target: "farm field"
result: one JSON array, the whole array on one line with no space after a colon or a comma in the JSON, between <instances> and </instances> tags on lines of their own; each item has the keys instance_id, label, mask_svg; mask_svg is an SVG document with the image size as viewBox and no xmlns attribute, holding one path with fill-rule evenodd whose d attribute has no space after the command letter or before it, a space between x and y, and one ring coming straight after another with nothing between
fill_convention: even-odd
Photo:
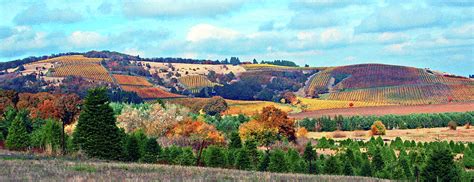
<instances>
[{"instance_id":1,"label":"farm field","mask_svg":"<svg viewBox=\"0 0 474 182\"><path fill-rule=\"evenodd\" d=\"M199 91L198 89L206 87L212 87L218 84L212 82L207 79L207 77L200 75L190 75L192 76L187 76L181 77L178 79L179 83L183 85L186 89L191 90L195 90Z\"/></svg>"},{"instance_id":2,"label":"farm field","mask_svg":"<svg viewBox=\"0 0 474 182\"><path fill-rule=\"evenodd\" d=\"M188 167L168 165L143 164L135 163L108 162L92 161L83 161L59 159L43 159L25 154L0 150L0 162L3 166L0 169L0 181L10 180L17 181L33 181L39 179L46 181L128 181L140 180L147 181L289 181L356 181L365 181L369 182L374 181L389 181L375 178L322 175L288 174L248 171L215 168L193 167Z\"/></svg>"},{"instance_id":3,"label":"farm field","mask_svg":"<svg viewBox=\"0 0 474 182\"><path fill-rule=\"evenodd\" d=\"M451 130L446 127L440 128L430 128L408 129L402 129L386 130L386 135L380 136L384 139L394 140L397 137L399 137L403 140L412 140L424 142L442 141L467 142L474 142L474 129L465 129L464 126L458 126L456 130ZM324 132L309 132L308 135L309 138L320 138L324 137L328 138L332 138L336 140L343 140L348 138L353 139L357 139L368 140L372 137L369 134L370 131L362 131L346 131ZM336 134L342 137L334 137L335 132Z\"/></svg>"},{"instance_id":4,"label":"farm field","mask_svg":"<svg viewBox=\"0 0 474 182\"><path fill-rule=\"evenodd\" d=\"M103 81L109 82L113 82L112 79L107 71L102 65L96 64L73 64L69 65L61 66L56 68L54 73L53 76L57 77L74 76L78 76L83 77L89 79Z\"/></svg>"},{"instance_id":5,"label":"farm field","mask_svg":"<svg viewBox=\"0 0 474 182\"><path fill-rule=\"evenodd\" d=\"M304 110L306 111L310 111L326 109L346 108L350 108L351 106L350 105L352 104L352 107L364 107L385 106L390 105L392 104L380 103L373 102L353 101L333 100L323 100L319 99L303 98L298 98L301 102L301 104L305 106Z\"/></svg>"},{"instance_id":6,"label":"farm field","mask_svg":"<svg viewBox=\"0 0 474 182\"><path fill-rule=\"evenodd\" d=\"M152 86L154 86L145 79L147 78L136 76L123 75L113 74L113 76L117 82L118 84L123 85L141 86L149 87Z\"/></svg>"},{"instance_id":7,"label":"farm field","mask_svg":"<svg viewBox=\"0 0 474 182\"><path fill-rule=\"evenodd\" d=\"M315 118L323 116L332 116L337 115L348 116L363 115L361 116L376 115L383 115L392 114L405 115L415 113L434 113L453 112L457 112L474 111L474 102L468 102L466 103L456 103L442 104L426 105L404 106L396 106L398 105L390 106L364 107L356 108L349 108L329 109L312 111L297 113L290 114L290 118L291 117L299 119L308 118Z\"/></svg>"},{"instance_id":8,"label":"farm field","mask_svg":"<svg viewBox=\"0 0 474 182\"><path fill-rule=\"evenodd\" d=\"M146 99L158 99L171 98L175 98L184 97L184 96L172 93L171 93L160 88L154 87L148 87L132 86L122 85L121 88L126 91L132 92L136 92L141 98Z\"/></svg>"}]
</instances>

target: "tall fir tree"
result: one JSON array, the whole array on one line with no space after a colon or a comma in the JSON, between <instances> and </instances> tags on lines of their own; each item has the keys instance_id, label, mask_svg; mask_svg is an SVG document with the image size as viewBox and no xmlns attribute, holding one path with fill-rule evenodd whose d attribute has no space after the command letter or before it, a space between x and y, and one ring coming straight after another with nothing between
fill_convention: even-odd
<instances>
[{"instance_id":1,"label":"tall fir tree","mask_svg":"<svg viewBox=\"0 0 474 182\"><path fill-rule=\"evenodd\" d=\"M8 129L8 134L5 143L6 147L11 150L25 150L30 144L30 138L29 134L27 130L27 124L24 117L23 117L19 114L17 114L13 120L9 128Z\"/></svg>"},{"instance_id":2,"label":"tall fir tree","mask_svg":"<svg viewBox=\"0 0 474 182\"><path fill-rule=\"evenodd\" d=\"M148 138L146 141L145 146L144 144L143 154L141 157L140 161L142 162L149 163L156 163L161 152L161 148L159 144L157 143L156 138Z\"/></svg>"},{"instance_id":3,"label":"tall fir tree","mask_svg":"<svg viewBox=\"0 0 474 182\"><path fill-rule=\"evenodd\" d=\"M316 162L317 158L317 154L310 142L309 141L306 145L303 155L303 157L306 161L308 164L308 173L313 174L317 174L318 171L317 170Z\"/></svg>"},{"instance_id":4,"label":"tall fir tree","mask_svg":"<svg viewBox=\"0 0 474 182\"><path fill-rule=\"evenodd\" d=\"M460 172L458 168L455 164L450 150L445 148L437 148L432 151L421 173L422 180L427 181L460 181Z\"/></svg>"},{"instance_id":5,"label":"tall fir tree","mask_svg":"<svg viewBox=\"0 0 474 182\"><path fill-rule=\"evenodd\" d=\"M228 144L229 149L238 149L242 147L242 142L238 132L232 132L230 135L230 141L229 146Z\"/></svg>"},{"instance_id":6,"label":"tall fir tree","mask_svg":"<svg viewBox=\"0 0 474 182\"><path fill-rule=\"evenodd\" d=\"M343 170L343 174L346 176L353 176L354 174L354 170L351 163L347 161L348 162L344 162Z\"/></svg>"},{"instance_id":7,"label":"tall fir tree","mask_svg":"<svg viewBox=\"0 0 474 182\"><path fill-rule=\"evenodd\" d=\"M73 139L78 148L84 151L87 156L96 158L112 160L116 160L123 156L123 144L119 128L117 126L113 110L109 105L109 100L106 88L101 87L89 90L84 102L81 114L80 114L77 126L73 135Z\"/></svg>"},{"instance_id":8,"label":"tall fir tree","mask_svg":"<svg viewBox=\"0 0 474 182\"><path fill-rule=\"evenodd\" d=\"M331 156L327 159L326 159L324 167L324 173L327 174L340 174L341 172L341 168L338 160L337 157L333 156Z\"/></svg>"},{"instance_id":9,"label":"tall fir tree","mask_svg":"<svg viewBox=\"0 0 474 182\"><path fill-rule=\"evenodd\" d=\"M263 155L262 158L259 163L258 167L258 171L267 171L268 169L268 168L270 161L270 156L267 150Z\"/></svg>"},{"instance_id":10,"label":"tall fir tree","mask_svg":"<svg viewBox=\"0 0 474 182\"><path fill-rule=\"evenodd\" d=\"M288 171L288 167L287 163L285 159L285 153L281 150L278 149L271 152L270 153L270 161L268 169L272 172L284 172Z\"/></svg>"},{"instance_id":11,"label":"tall fir tree","mask_svg":"<svg viewBox=\"0 0 474 182\"><path fill-rule=\"evenodd\" d=\"M364 159L363 161L361 170L360 175L368 177L373 175L372 168L368 159Z\"/></svg>"},{"instance_id":12,"label":"tall fir tree","mask_svg":"<svg viewBox=\"0 0 474 182\"><path fill-rule=\"evenodd\" d=\"M137 138L133 135L128 135L126 146L126 151L128 156L128 160L134 162L138 161L140 158L141 157L140 154L139 144Z\"/></svg>"},{"instance_id":13,"label":"tall fir tree","mask_svg":"<svg viewBox=\"0 0 474 182\"><path fill-rule=\"evenodd\" d=\"M246 148L242 148L238 150L236 159L235 160L235 165L237 169L246 170L248 170L252 168L251 162L249 156L249 154Z\"/></svg>"},{"instance_id":14,"label":"tall fir tree","mask_svg":"<svg viewBox=\"0 0 474 182\"><path fill-rule=\"evenodd\" d=\"M372 167L374 171L382 171L384 169L385 163L382 156L382 153L379 147L377 147L374 153L372 160Z\"/></svg>"},{"instance_id":15,"label":"tall fir tree","mask_svg":"<svg viewBox=\"0 0 474 182\"><path fill-rule=\"evenodd\" d=\"M221 147L217 146L210 146L205 150L204 155L204 159L206 166L213 167L223 167L225 164L225 156Z\"/></svg>"}]
</instances>

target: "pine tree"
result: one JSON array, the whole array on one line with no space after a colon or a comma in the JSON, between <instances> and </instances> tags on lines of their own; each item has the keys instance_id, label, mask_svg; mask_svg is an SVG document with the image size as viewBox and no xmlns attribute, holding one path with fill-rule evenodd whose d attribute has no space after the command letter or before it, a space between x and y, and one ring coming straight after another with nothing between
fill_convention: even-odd
<instances>
[{"instance_id":1,"label":"pine tree","mask_svg":"<svg viewBox=\"0 0 474 182\"><path fill-rule=\"evenodd\" d=\"M371 166L369 161L367 160L369 159L363 161L365 162L362 163L361 174L362 176L366 176L368 177L373 175L372 168L372 166Z\"/></svg>"},{"instance_id":2,"label":"pine tree","mask_svg":"<svg viewBox=\"0 0 474 182\"><path fill-rule=\"evenodd\" d=\"M345 176L353 176L354 174L354 170L351 163L349 162L344 162L343 172Z\"/></svg>"},{"instance_id":3,"label":"pine tree","mask_svg":"<svg viewBox=\"0 0 474 182\"><path fill-rule=\"evenodd\" d=\"M317 168L315 164L317 158L317 154L310 142L308 142L306 146L304 151L303 158L307 161L308 165L308 172L311 174L317 174L316 168L317 170Z\"/></svg>"},{"instance_id":4,"label":"pine tree","mask_svg":"<svg viewBox=\"0 0 474 182\"><path fill-rule=\"evenodd\" d=\"M247 149L243 148L238 150L237 155L235 162L235 165L237 169L246 170L248 170L252 168L249 156Z\"/></svg>"},{"instance_id":5,"label":"pine tree","mask_svg":"<svg viewBox=\"0 0 474 182\"><path fill-rule=\"evenodd\" d=\"M377 147L377 149L375 151L374 155L372 159L372 164L374 171L379 171L383 170L384 166L385 166L385 162L384 162L381 151L379 147Z\"/></svg>"},{"instance_id":6,"label":"pine tree","mask_svg":"<svg viewBox=\"0 0 474 182\"><path fill-rule=\"evenodd\" d=\"M206 150L204 155L205 159L204 160L207 166L212 167L223 167L225 163L224 154L221 147L215 146L209 146Z\"/></svg>"},{"instance_id":7,"label":"pine tree","mask_svg":"<svg viewBox=\"0 0 474 182\"><path fill-rule=\"evenodd\" d=\"M187 166L191 166L191 165L195 164L196 160L196 159L192 150L193 149L189 147L185 147L184 149L183 147L182 153L177 157L176 164L181 165Z\"/></svg>"},{"instance_id":8,"label":"pine tree","mask_svg":"<svg viewBox=\"0 0 474 182\"><path fill-rule=\"evenodd\" d=\"M25 150L30 144L30 138L29 134L27 130L27 125L24 118L18 114L17 114L13 120L9 128L8 129L8 134L5 143L6 147L11 150Z\"/></svg>"},{"instance_id":9,"label":"pine tree","mask_svg":"<svg viewBox=\"0 0 474 182\"><path fill-rule=\"evenodd\" d=\"M286 156L286 160L288 164L289 173L290 172L294 172L292 173L300 172L300 161L302 160L299 154L295 149L291 148L287 151Z\"/></svg>"},{"instance_id":10,"label":"pine tree","mask_svg":"<svg viewBox=\"0 0 474 182\"><path fill-rule=\"evenodd\" d=\"M258 167L258 171L267 171L268 169L268 168L270 161L270 154L269 156L268 152L265 152L260 161Z\"/></svg>"},{"instance_id":11,"label":"pine tree","mask_svg":"<svg viewBox=\"0 0 474 182\"><path fill-rule=\"evenodd\" d=\"M278 149L273 151L270 154L270 160L268 169L272 172L284 172L288 171L286 159L285 161L285 155L283 151Z\"/></svg>"},{"instance_id":12,"label":"pine tree","mask_svg":"<svg viewBox=\"0 0 474 182\"><path fill-rule=\"evenodd\" d=\"M144 148L143 154L140 160L141 162L150 163L156 163L160 154L161 150L161 148L159 144L157 143L156 138L148 138L145 143Z\"/></svg>"},{"instance_id":13,"label":"pine tree","mask_svg":"<svg viewBox=\"0 0 474 182\"><path fill-rule=\"evenodd\" d=\"M460 181L460 172L458 168L455 164L450 150L445 148L437 148L433 150L426 162L426 165L423 169L421 173L421 178L425 181Z\"/></svg>"},{"instance_id":14,"label":"pine tree","mask_svg":"<svg viewBox=\"0 0 474 182\"><path fill-rule=\"evenodd\" d=\"M242 147L242 144L240 136L239 136L238 132L232 132L230 136L230 141L229 146L228 144L229 149L238 149Z\"/></svg>"},{"instance_id":15,"label":"pine tree","mask_svg":"<svg viewBox=\"0 0 474 182\"><path fill-rule=\"evenodd\" d=\"M324 167L324 173L327 174L340 174L341 171L340 166L340 165L337 158L333 156L331 156L327 159L326 159Z\"/></svg>"},{"instance_id":16,"label":"pine tree","mask_svg":"<svg viewBox=\"0 0 474 182\"><path fill-rule=\"evenodd\" d=\"M83 109L80 115L77 126L73 135L74 143L90 157L94 157L102 159L118 160L124 153L122 140L119 128L116 125L116 121L113 110L109 105L109 97L108 99L106 88L96 88L88 91L88 94L84 100Z\"/></svg>"},{"instance_id":17,"label":"pine tree","mask_svg":"<svg viewBox=\"0 0 474 182\"><path fill-rule=\"evenodd\" d=\"M128 160L134 162L138 161L139 158L140 160L140 151L138 142L137 138L133 135L129 135L127 139L126 148L126 149L128 156Z\"/></svg>"},{"instance_id":18,"label":"pine tree","mask_svg":"<svg viewBox=\"0 0 474 182\"><path fill-rule=\"evenodd\" d=\"M257 142L252 140L248 141L246 141L244 147L247 150L249 158L250 158L251 164L252 167L256 167L258 165L259 161L259 156L257 148Z\"/></svg>"}]
</instances>

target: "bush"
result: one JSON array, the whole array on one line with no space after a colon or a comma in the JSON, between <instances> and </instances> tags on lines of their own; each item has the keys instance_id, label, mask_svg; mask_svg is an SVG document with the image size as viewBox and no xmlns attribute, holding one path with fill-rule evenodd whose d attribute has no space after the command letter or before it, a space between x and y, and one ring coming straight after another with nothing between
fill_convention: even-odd
<instances>
[{"instance_id":1,"label":"bush","mask_svg":"<svg viewBox=\"0 0 474 182\"><path fill-rule=\"evenodd\" d=\"M227 103L222 97L216 96L209 99L209 100L203 108L203 110L206 114L210 115L214 115L219 114L225 111L228 107Z\"/></svg>"},{"instance_id":2,"label":"bush","mask_svg":"<svg viewBox=\"0 0 474 182\"><path fill-rule=\"evenodd\" d=\"M386 129L384 124L380 121L375 121L373 125L371 127L371 134L374 135L385 135L386 133Z\"/></svg>"},{"instance_id":3,"label":"bush","mask_svg":"<svg viewBox=\"0 0 474 182\"><path fill-rule=\"evenodd\" d=\"M465 126L465 129L470 129L471 128L471 124L469 123L468 122Z\"/></svg>"},{"instance_id":4,"label":"bush","mask_svg":"<svg viewBox=\"0 0 474 182\"><path fill-rule=\"evenodd\" d=\"M144 148L144 152L142 157L140 160L141 162L150 163L156 163L158 159L159 154L160 156L161 149L160 145L157 142L155 138L148 138L146 141Z\"/></svg>"},{"instance_id":5,"label":"bush","mask_svg":"<svg viewBox=\"0 0 474 182\"><path fill-rule=\"evenodd\" d=\"M35 147L46 148L48 145L53 151L53 152L58 150L60 147L61 142L62 128L60 123L56 121L48 119L44 125L40 128L37 129L32 132L31 137L31 146Z\"/></svg>"},{"instance_id":6,"label":"bush","mask_svg":"<svg viewBox=\"0 0 474 182\"><path fill-rule=\"evenodd\" d=\"M454 130L456 130L457 126L457 123L454 121L450 121L448 124L449 129Z\"/></svg>"}]
</instances>

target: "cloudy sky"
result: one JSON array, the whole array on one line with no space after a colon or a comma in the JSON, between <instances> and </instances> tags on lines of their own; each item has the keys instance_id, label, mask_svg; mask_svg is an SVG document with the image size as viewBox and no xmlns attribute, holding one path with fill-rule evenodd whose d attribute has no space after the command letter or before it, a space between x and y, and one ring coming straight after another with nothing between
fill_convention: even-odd
<instances>
[{"instance_id":1,"label":"cloudy sky","mask_svg":"<svg viewBox=\"0 0 474 182\"><path fill-rule=\"evenodd\" d=\"M464 0L402 1L396 0L377 1L363 0L302 0L298 1L256 0L166 0L144 1L74 0L22 1L0 0L0 61L5 61L32 56L46 55L63 52L82 52L92 50L109 50L122 52L143 57L181 57L207 59L221 59L232 56L237 56L246 61L255 58L259 60L285 59L314 66L327 66L363 63L381 63L405 65L440 70L462 75L474 74L474 0Z\"/></svg>"}]
</instances>

